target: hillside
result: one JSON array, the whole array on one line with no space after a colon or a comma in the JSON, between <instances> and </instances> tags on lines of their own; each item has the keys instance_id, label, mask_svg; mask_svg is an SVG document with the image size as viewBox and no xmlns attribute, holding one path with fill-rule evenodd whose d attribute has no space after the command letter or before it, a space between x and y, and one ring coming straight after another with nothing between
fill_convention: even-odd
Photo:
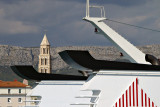
<instances>
[{"instance_id":1,"label":"hillside","mask_svg":"<svg viewBox=\"0 0 160 107\"><path fill-rule=\"evenodd\" d=\"M38 62L39 48L28 48L12 46L4 45L0 45L0 66L4 66L19 65L33 65L36 69L38 65ZM58 52L60 52L64 50L89 50L89 51L93 57L97 59L110 60L115 60L120 57L119 51L114 47L109 47L91 46L82 47L74 46L70 46L68 47L52 47L51 50L51 60L52 70L55 71L69 67L60 57L58 54ZM157 57L158 58L160 58L160 45L146 45L148 46L143 46L137 47L145 53L151 54Z\"/></svg>"},{"instance_id":2,"label":"hillside","mask_svg":"<svg viewBox=\"0 0 160 107\"><path fill-rule=\"evenodd\" d=\"M0 80L4 80L4 81L8 80L12 81L11 80L17 79L21 81L23 80L17 76L17 75L13 73L9 66L14 65L33 65L36 70L38 66L38 62L39 48L28 48L13 46L4 45L0 45ZM116 60L120 58L120 53L115 47L111 47L89 46L82 47L74 46L70 46L68 47L52 47L51 50L51 58L52 72L55 73L80 75L82 75L77 72L74 71L78 71L70 67L62 60L58 54L60 52L64 50L88 50L93 57L97 59L106 60ZM143 46L137 47L145 53L154 55L155 56L158 58L160 58L160 45L146 45L148 46Z\"/></svg>"}]
</instances>

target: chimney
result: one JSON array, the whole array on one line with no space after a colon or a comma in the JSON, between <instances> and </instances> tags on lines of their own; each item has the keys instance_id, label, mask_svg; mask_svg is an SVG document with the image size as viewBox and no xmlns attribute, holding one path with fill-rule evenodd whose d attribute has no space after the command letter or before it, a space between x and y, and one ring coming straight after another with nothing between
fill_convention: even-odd
<instances>
[{"instance_id":1,"label":"chimney","mask_svg":"<svg viewBox=\"0 0 160 107\"><path fill-rule=\"evenodd\" d=\"M24 79L23 82L23 84L28 85L28 80Z\"/></svg>"}]
</instances>

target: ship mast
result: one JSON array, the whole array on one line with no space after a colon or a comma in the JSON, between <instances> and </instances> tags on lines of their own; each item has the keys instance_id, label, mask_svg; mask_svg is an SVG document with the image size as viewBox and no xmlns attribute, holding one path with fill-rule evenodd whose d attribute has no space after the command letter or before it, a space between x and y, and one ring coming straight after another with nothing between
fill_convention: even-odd
<instances>
[{"instance_id":1,"label":"ship mast","mask_svg":"<svg viewBox=\"0 0 160 107\"><path fill-rule=\"evenodd\" d=\"M105 11L103 6L91 6L89 2L89 0L86 0L86 17L83 18L83 20L90 22L95 28L95 33L104 35L107 39L111 41L119 50L119 51L123 53L124 57L129 60L130 60L130 62L134 63L149 64L151 64L145 60L145 58L146 54L145 54L138 49L124 38L119 34L111 28L105 23L103 21L107 19L105 16ZM101 16L97 17L91 17L90 14L90 8L97 8L101 10Z\"/></svg>"}]
</instances>

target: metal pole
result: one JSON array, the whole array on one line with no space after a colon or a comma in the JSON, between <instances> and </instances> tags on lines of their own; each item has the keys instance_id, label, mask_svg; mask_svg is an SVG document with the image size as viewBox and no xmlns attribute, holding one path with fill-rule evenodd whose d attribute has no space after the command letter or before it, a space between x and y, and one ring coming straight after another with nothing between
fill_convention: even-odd
<instances>
[{"instance_id":1,"label":"metal pole","mask_svg":"<svg viewBox=\"0 0 160 107\"><path fill-rule=\"evenodd\" d=\"M89 0L86 0L86 17L90 17L89 14L89 7L90 9L89 4Z\"/></svg>"}]
</instances>

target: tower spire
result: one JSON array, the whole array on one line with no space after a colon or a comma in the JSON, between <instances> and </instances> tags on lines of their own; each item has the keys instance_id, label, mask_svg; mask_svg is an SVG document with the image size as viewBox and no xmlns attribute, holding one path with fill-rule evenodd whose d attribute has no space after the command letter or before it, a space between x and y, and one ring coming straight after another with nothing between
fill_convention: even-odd
<instances>
[{"instance_id":1,"label":"tower spire","mask_svg":"<svg viewBox=\"0 0 160 107\"><path fill-rule=\"evenodd\" d=\"M46 33L45 33L42 41L40 45L50 45L50 44L47 38Z\"/></svg>"}]
</instances>

